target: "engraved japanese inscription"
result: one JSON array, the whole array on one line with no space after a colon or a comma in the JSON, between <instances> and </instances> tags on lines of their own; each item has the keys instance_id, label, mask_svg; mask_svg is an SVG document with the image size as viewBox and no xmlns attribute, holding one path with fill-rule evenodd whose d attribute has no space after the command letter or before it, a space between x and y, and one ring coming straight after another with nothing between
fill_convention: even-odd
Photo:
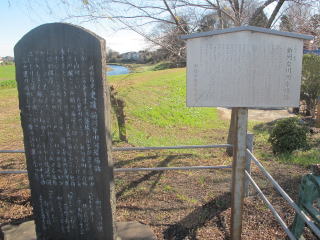
<instances>
[{"instance_id":1,"label":"engraved japanese inscription","mask_svg":"<svg viewBox=\"0 0 320 240\"><path fill-rule=\"evenodd\" d=\"M20 40L15 47L16 74L19 94L19 101L30 185L38 239L113 239L113 172L110 152L111 148L109 133L109 102L105 95L105 58L104 40L89 32L68 24L55 23L43 25L31 31Z\"/></svg>"}]
</instances>

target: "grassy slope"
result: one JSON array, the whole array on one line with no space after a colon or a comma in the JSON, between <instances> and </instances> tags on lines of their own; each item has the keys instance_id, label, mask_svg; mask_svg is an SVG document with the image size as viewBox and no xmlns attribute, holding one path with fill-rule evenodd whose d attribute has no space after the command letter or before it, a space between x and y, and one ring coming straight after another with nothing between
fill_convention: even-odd
<instances>
[{"instance_id":1,"label":"grassy slope","mask_svg":"<svg viewBox=\"0 0 320 240\"><path fill-rule=\"evenodd\" d=\"M20 123L19 111L18 106L18 101L17 90L14 88L10 88L8 89L0 89L0 113L1 111L0 120L0 143L1 149L10 149L23 148L22 135L22 131Z\"/></svg>"},{"instance_id":2,"label":"grassy slope","mask_svg":"<svg viewBox=\"0 0 320 240\"><path fill-rule=\"evenodd\" d=\"M186 90L185 77L185 68L179 69L172 69L160 71L151 71L141 72L118 76L113 76L108 78L109 83L114 85L119 94L126 102L127 132L129 143L136 146L150 146L188 144L202 144L225 143L226 141L228 122L219 119L217 110L214 108L187 108L185 104L185 94ZM0 147L3 149L23 148L21 127L19 122L17 92L15 88L10 88L10 85L0 88L0 108L1 112L0 121ZM318 162L319 150L319 137L313 140L313 149L306 152L297 152L290 156L279 157L279 160L286 163L290 161L299 164L308 165ZM254 131L256 135L255 148L256 154L263 159L270 160L275 157L271 153L269 144L267 141L269 133L265 130L254 130L255 122L249 122L249 129ZM0 79L12 79L14 82L14 65L0 66ZM113 136L116 141L118 137L117 128L113 120ZM151 67L144 67L146 71ZM142 66L139 70L143 70Z\"/></svg>"},{"instance_id":3,"label":"grassy slope","mask_svg":"<svg viewBox=\"0 0 320 240\"><path fill-rule=\"evenodd\" d=\"M159 239L163 239L164 233L187 234L197 232L198 239L224 239L228 234L230 212L229 204L230 170L222 171L192 171L186 172L176 171L121 174L117 174L115 179L117 196L117 221L140 221L151 226ZM120 96L124 98L127 105L125 110L127 116L129 144L139 146L155 146L164 145L225 143L229 122L220 120L216 108L186 108L185 103L185 69L172 69L153 72L144 72L126 75L110 77L108 81L115 86ZM146 152L114 152L113 156L116 167L156 167L198 165L223 165L230 164L231 158L226 157L223 149L219 150L206 149L204 150L171 152L160 151ZM32 209L30 205L30 195L27 175L0 175L0 223L14 222L32 218ZM0 149L22 149L23 145L18 106L17 92L15 88L2 88L0 92ZM303 167L278 163L271 154L267 131L255 130L256 135L255 148L258 158L263 156L264 164L271 173L291 196L296 196L297 187L301 176L308 171ZM248 198L246 202L245 210L244 233L250 239L283 239L283 234L261 201L255 198ZM266 183L264 178L253 167L253 174L255 179L276 206L281 206L281 215L286 218L294 215L288 213L288 207L283 207L283 200L278 200L277 195L271 191L272 187ZM7 169L26 169L24 154L0 154L0 168ZM113 120L114 139L117 139L117 130ZM249 129L253 130L255 123L251 121ZM319 156L319 150L314 149L314 156Z\"/></svg>"},{"instance_id":4,"label":"grassy slope","mask_svg":"<svg viewBox=\"0 0 320 240\"><path fill-rule=\"evenodd\" d=\"M110 81L115 87L118 92L120 97L124 98L126 103L126 112L128 119L128 134L130 143L137 145L151 146L158 145L185 144L200 144L209 143L207 139L202 137L202 132L210 129L217 128L225 130L227 126L226 122L219 120L216 109L212 108L187 108L185 102L185 69L172 69L170 70L151 72L146 72L134 74L110 77Z\"/></svg>"},{"instance_id":5,"label":"grassy slope","mask_svg":"<svg viewBox=\"0 0 320 240\"><path fill-rule=\"evenodd\" d=\"M15 74L15 65L0 65L0 89L3 88L5 88L16 87Z\"/></svg>"},{"instance_id":6,"label":"grassy slope","mask_svg":"<svg viewBox=\"0 0 320 240\"><path fill-rule=\"evenodd\" d=\"M0 81L3 80L10 80L15 79L15 66L13 65L0 65Z\"/></svg>"},{"instance_id":7,"label":"grassy slope","mask_svg":"<svg viewBox=\"0 0 320 240\"><path fill-rule=\"evenodd\" d=\"M173 145L178 144L209 144L212 138L205 134L216 128L221 130L221 133L226 134L227 126L227 122L219 120L217 110L213 108L187 108L185 105L185 69L170 69L172 70L142 72L125 75L109 77L108 81L115 86L121 97L125 99L126 105L125 109L127 118L127 131L130 144L139 146ZM0 91L0 107L1 111L0 124L0 147L3 149L23 148L21 129L19 119L17 92L16 88L4 87ZM7 70L6 66L0 66L0 79L10 75ZM118 138L117 128L114 121L113 127L114 139ZM11 65L11 77L14 73L14 69Z\"/></svg>"}]
</instances>

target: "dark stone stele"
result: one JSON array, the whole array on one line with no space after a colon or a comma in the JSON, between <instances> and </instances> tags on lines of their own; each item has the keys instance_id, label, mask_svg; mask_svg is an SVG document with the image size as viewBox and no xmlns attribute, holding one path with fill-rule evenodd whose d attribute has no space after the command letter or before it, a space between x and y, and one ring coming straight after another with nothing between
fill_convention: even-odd
<instances>
[{"instance_id":1,"label":"dark stone stele","mask_svg":"<svg viewBox=\"0 0 320 240\"><path fill-rule=\"evenodd\" d=\"M105 43L103 39L83 29L72 25L60 23L53 23L39 26L25 35L15 46L16 77L18 86L20 111L23 131L28 173L30 183L33 209L36 226L37 239L78 239L114 239L114 209L113 168L111 154L110 127L109 128L110 109L109 96L104 95L107 89L105 85L106 68Z\"/></svg>"}]
</instances>

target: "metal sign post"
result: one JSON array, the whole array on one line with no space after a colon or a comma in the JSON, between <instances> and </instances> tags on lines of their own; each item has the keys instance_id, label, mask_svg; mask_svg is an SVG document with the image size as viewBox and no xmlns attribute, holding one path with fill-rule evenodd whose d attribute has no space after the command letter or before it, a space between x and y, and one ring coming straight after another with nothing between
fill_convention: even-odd
<instances>
[{"instance_id":1,"label":"metal sign post","mask_svg":"<svg viewBox=\"0 0 320 240\"><path fill-rule=\"evenodd\" d=\"M232 190L231 213L231 240L241 239L242 222L243 202L244 198L245 178L246 156L247 140L247 134L248 112L248 108L233 108L236 114L235 135L233 146L233 154L232 177Z\"/></svg>"},{"instance_id":2,"label":"metal sign post","mask_svg":"<svg viewBox=\"0 0 320 240\"><path fill-rule=\"evenodd\" d=\"M291 107L299 106L299 102L301 79L303 40L313 40L312 36L288 32L284 32L252 26L243 26L238 27L198 33L182 36L182 39L187 39L187 107L223 107L232 108L236 116L236 122L233 126L235 134L233 145L232 201L231 234L231 240L240 240L241 236L243 200L245 195L245 188L246 144L248 113L248 108L268 108Z\"/></svg>"}]
</instances>

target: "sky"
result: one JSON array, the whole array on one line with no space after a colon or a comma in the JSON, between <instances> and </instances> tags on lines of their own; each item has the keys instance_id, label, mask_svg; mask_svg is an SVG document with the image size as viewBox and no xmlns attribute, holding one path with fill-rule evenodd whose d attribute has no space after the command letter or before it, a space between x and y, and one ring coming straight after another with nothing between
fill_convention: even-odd
<instances>
[{"instance_id":1,"label":"sky","mask_svg":"<svg viewBox=\"0 0 320 240\"><path fill-rule=\"evenodd\" d=\"M82 10L76 5L72 5L72 9L67 9L66 6L61 4L62 0L0 0L0 57L9 56L13 56L13 50L14 46L27 32L40 25L52 22L59 22L66 17L70 13L79 12ZM111 22L83 22L83 20L73 19L68 21L70 22L90 30L106 40L106 46L120 53L143 50L151 46L147 43L146 43L142 36L130 30L121 30L115 31ZM267 15L275 5L273 4L267 10ZM69 1L72 2L81 4L81 0ZM46 6L50 3L50 7Z\"/></svg>"},{"instance_id":2,"label":"sky","mask_svg":"<svg viewBox=\"0 0 320 240\"><path fill-rule=\"evenodd\" d=\"M47 23L60 21L62 18L59 16L48 14L49 13L40 14L41 6L33 5L31 9L24 0L19 0L11 1L9 0L0 0L0 57L9 56L13 56L13 50L14 46L27 32L40 25ZM77 24L90 30L105 39L107 47L112 49L121 53L132 51L137 51L145 49L148 45L140 35L128 30L115 31L108 28L102 22L98 23L90 23L78 23Z\"/></svg>"}]
</instances>

